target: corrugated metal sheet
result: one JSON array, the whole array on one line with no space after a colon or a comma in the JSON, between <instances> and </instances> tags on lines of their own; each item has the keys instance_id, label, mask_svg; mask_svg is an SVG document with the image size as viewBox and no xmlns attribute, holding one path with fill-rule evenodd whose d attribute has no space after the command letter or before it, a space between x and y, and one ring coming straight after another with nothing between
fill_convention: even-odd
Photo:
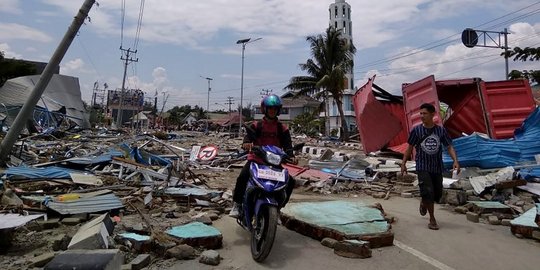
<instances>
[{"instance_id":1,"label":"corrugated metal sheet","mask_svg":"<svg viewBox=\"0 0 540 270\"><path fill-rule=\"evenodd\" d=\"M392 147L398 146L402 144L407 142L408 137L409 133L407 129L407 121L404 107L403 103L389 102L385 101L381 101L385 108L395 116L400 122L402 127L400 131L387 145L389 148Z\"/></svg>"},{"instance_id":2,"label":"corrugated metal sheet","mask_svg":"<svg viewBox=\"0 0 540 270\"><path fill-rule=\"evenodd\" d=\"M15 228L24 225L32 220L37 219L44 216L44 214L40 214L23 216L19 214L0 214L0 230L3 229Z\"/></svg>"},{"instance_id":3,"label":"corrugated metal sheet","mask_svg":"<svg viewBox=\"0 0 540 270\"><path fill-rule=\"evenodd\" d=\"M529 83L525 80L509 80L507 81L485 82L482 94L489 119L491 132L490 135L491 138L509 138L513 136L514 130L520 126L522 122L534 109L536 105L534 101Z\"/></svg>"},{"instance_id":4,"label":"corrugated metal sheet","mask_svg":"<svg viewBox=\"0 0 540 270\"><path fill-rule=\"evenodd\" d=\"M70 173L77 173L78 171L73 170L64 168L56 167L50 167L38 168L22 166L17 167L11 167L7 169L4 173L7 179L12 180L23 179L21 180L34 179L71 179Z\"/></svg>"},{"instance_id":5,"label":"corrugated metal sheet","mask_svg":"<svg viewBox=\"0 0 540 270\"><path fill-rule=\"evenodd\" d=\"M113 194L107 194L88 198L81 198L75 201L59 202L49 201L46 205L49 209L53 210L63 215L72 214L93 213L115 209L123 208L123 204L117 196Z\"/></svg>"},{"instance_id":6,"label":"corrugated metal sheet","mask_svg":"<svg viewBox=\"0 0 540 270\"><path fill-rule=\"evenodd\" d=\"M449 117L444 121L444 125L452 138L462 137L462 133L471 134L474 132L478 132L487 134L487 125L479 93L481 79L476 78L472 79L436 81L437 90L437 94L440 101L446 104L451 108Z\"/></svg>"},{"instance_id":7,"label":"corrugated metal sheet","mask_svg":"<svg viewBox=\"0 0 540 270\"><path fill-rule=\"evenodd\" d=\"M536 160L533 156L540 153L540 108L536 108L525 120L520 128L516 130L516 134L514 138L510 139L488 139L475 135L455 139L453 144L458 156L461 166L466 167L496 168L501 167L512 166L520 162ZM446 167L451 167L452 163L452 159L445 153L443 160Z\"/></svg>"},{"instance_id":8,"label":"corrugated metal sheet","mask_svg":"<svg viewBox=\"0 0 540 270\"><path fill-rule=\"evenodd\" d=\"M363 86L360 89L353 97L353 101L356 117L356 123L359 131L364 152L367 153L379 150L386 145L402 130L401 121L397 118L380 102L375 97L372 91L373 77Z\"/></svg>"},{"instance_id":9,"label":"corrugated metal sheet","mask_svg":"<svg viewBox=\"0 0 540 270\"><path fill-rule=\"evenodd\" d=\"M63 105L66 109L66 116L74 117L70 119L74 121L79 125L86 128L90 127L89 119L89 115L85 112L85 108L82 100L79 82L78 78L74 77L57 74L53 75L37 105L42 108L46 108L50 111L58 111ZM0 90L0 102L8 105L21 106L28 98L35 85L38 81L41 75L33 75L19 77L8 80ZM11 115L8 119L8 124L15 119Z\"/></svg>"},{"instance_id":10,"label":"corrugated metal sheet","mask_svg":"<svg viewBox=\"0 0 540 270\"><path fill-rule=\"evenodd\" d=\"M436 114L434 120L435 124L441 124L441 120L439 116L439 110L440 106L437 94L435 80L433 75L432 75L411 84L404 84L402 88L406 118L407 118L407 131L411 131L413 127L421 123L420 115L419 114L420 106L424 103L429 103L434 105L436 109Z\"/></svg>"}]
</instances>

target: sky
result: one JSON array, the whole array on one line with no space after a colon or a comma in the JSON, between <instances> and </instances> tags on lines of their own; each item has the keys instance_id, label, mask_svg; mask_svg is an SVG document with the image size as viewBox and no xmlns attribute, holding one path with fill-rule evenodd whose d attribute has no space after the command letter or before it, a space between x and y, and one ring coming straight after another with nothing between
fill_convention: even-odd
<instances>
[{"instance_id":1,"label":"sky","mask_svg":"<svg viewBox=\"0 0 540 270\"><path fill-rule=\"evenodd\" d=\"M329 24L328 7L334 0L211 0L189 1L167 0L98 0L89 13L90 18L82 26L61 63L60 73L79 78L83 100L90 102L95 81L101 86L106 83L110 88L121 88L124 69L120 47L138 51L130 56L139 61L128 64L126 87L144 90L146 98L158 97L158 107L168 109L174 106L195 105L212 110L228 110L227 99L231 97L233 110L240 104L242 64L242 47L235 42L244 38L261 39L246 45L244 55L243 105L258 104L264 91L284 95L284 88L292 76L307 75L298 66L311 58L307 36L323 34ZM369 77L376 75L375 83L391 93L401 95L401 86L434 74L436 80L459 79L478 77L488 81L505 80L505 61L499 48L465 47L461 42L461 33L466 28L497 32L508 29L508 47L540 47L540 1L520 0L380 0L376 1L348 0L352 10L353 42L357 49L354 70L355 88L364 85ZM47 62L54 52L84 0L0 0L0 49L6 57ZM538 69L540 62L516 62L509 60L509 69L525 70ZM486 37L487 45L494 45L489 36L499 43L499 34L493 33ZM208 81L204 78L212 78L208 92Z\"/></svg>"}]
</instances>

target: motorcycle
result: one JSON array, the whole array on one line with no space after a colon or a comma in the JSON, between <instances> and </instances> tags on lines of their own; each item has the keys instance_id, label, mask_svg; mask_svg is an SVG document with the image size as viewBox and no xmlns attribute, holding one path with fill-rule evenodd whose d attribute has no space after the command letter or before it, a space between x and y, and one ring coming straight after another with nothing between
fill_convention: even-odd
<instances>
[{"instance_id":1,"label":"motorcycle","mask_svg":"<svg viewBox=\"0 0 540 270\"><path fill-rule=\"evenodd\" d=\"M241 206L237 220L238 224L251 233L251 251L253 259L258 262L264 261L270 252L275 238L279 215L280 208L283 207L287 199L286 188L290 180L289 172L282 165L289 157L280 147L266 145L268 146L253 146L251 150L254 154L262 159L263 163L252 162L250 166L250 174L242 206ZM296 150L299 146L294 147Z\"/></svg>"}]
</instances>

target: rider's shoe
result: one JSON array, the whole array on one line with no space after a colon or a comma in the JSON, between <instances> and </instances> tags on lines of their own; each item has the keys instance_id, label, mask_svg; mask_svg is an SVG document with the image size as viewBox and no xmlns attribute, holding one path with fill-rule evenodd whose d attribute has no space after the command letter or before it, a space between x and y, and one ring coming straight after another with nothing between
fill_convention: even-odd
<instances>
[{"instance_id":1,"label":"rider's shoe","mask_svg":"<svg viewBox=\"0 0 540 270\"><path fill-rule=\"evenodd\" d=\"M230 217L237 218L239 217L239 211L240 209L239 205L240 204L234 203L232 208L229 214Z\"/></svg>"}]
</instances>

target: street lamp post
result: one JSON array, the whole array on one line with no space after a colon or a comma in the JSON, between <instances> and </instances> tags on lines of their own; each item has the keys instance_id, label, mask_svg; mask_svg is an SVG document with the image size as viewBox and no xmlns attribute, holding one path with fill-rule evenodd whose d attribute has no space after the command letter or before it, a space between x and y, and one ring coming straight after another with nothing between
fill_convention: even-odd
<instances>
[{"instance_id":1,"label":"street lamp post","mask_svg":"<svg viewBox=\"0 0 540 270\"><path fill-rule=\"evenodd\" d=\"M207 111L206 128L206 132L210 131L209 130L209 98L210 92L211 90L210 81L213 80L213 79L209 77L205 77L199 76L202 78L207 80L208 84L208 88L207 105Z\"/></svg>"},{"instance_id":2,"label":"street lamp post","mask_svg":"<svg viewBox=\"0 0 540 270\"><path fill-rule=\"evenodd\" d=\"M240 116L239 123L239 133L241 137L242 135L242 125L243 119L242 115L243 107L243 87L244 67L244 56L245 48L246 44L254 42L262 39L263 38L258 38L253 40L252 41L250 37L246 39L242 39L237 41L236 44L242 44L242 59L241 80L241 90L240 101L239 118Z\"/></svg>"}]
</instances>

